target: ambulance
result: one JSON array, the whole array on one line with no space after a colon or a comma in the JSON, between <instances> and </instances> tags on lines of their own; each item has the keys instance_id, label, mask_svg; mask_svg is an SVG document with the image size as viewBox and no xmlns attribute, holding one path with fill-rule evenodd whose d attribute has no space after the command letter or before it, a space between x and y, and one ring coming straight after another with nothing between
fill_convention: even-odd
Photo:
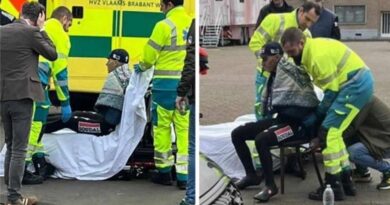
<instances>
[{"instance_id":1,"label":"ambulance","mask_svg":"<svg viewBox=\"0 0 390 205\"><path fill-rule=\"evenodd\" d=\"M91 110L102 87L107 73L107 69L105 65L108 55L112 49L119 48L123 48L127 50L130 56L130 68L134 63L138 63L141 57L142 51L156 23L164 18L164 14L160 10L160 0L39 0L46 8L46 15L48 19L53 11L57 6L65 6L71 10L73 15L73 22L69 32L71 42L71 46L68 69L69 75L69 84L71 103L73 110ZM2 0L0 7L16 17L18 17L22 6L27 0ZM189 15L195 17L195 0L184 0L184 6ZM55 92L51 92L51 98L54 104L56 104Z\"/></svg>"}]
</instances>

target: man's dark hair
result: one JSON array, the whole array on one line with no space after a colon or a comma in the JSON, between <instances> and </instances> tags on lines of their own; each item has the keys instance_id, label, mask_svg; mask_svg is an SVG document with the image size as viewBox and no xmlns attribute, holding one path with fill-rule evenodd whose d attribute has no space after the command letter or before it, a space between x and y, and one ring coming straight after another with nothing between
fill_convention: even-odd
<instances>
[{"instance_id":1,"label":"man's dark hair","mask_svg":"<svg viewBox=\"0 0 390 205\"><path fill-rule=\"evenodd\" d=\"M23 4L22 8L21 15L23 18L28 19L34 22L36 22L38 18L40 13L44 13L45 11L45 7L41 4L37 2L27 2Z\"/></svg>"},{"instance_id":2,"label":"man's dark hair","mask_svg":"<svg viewBox=\"0 0 390 205\"><path fill-rule=\"evenodd\" d=\"M281 38L281 42L283 46L287 43L297 43L301 41L302 39L305 40L306 38L304 34L300 29L296 28L290 28L286 29Z\"/></svg>"},{"instance_id":3,"label":"man's dark hair","mask_svg":"<svg viewBox=\"0 0 390 205\"><path fill-rule=\"evenodd\" d=\"M179 6L183 5L184 0L163 0L163 3L167 5L170 1L174 6Z\"/></svg>"},{"instance_id":4,"label":"man's dark hair","mask_svg":"<svg viewBox=\"0 0 390 205\"><path fill-rule=\"evenodd\" d=\"M65 16L69 18L68 19L72 18L72 14L70 10L66 7L64 6L60 6L56 8L53 12L51 16L51 18L55 18L59 20Z\"/></svg>"},{"instance_id":5,"label":"man's dark hair","mask_svg":"<svg viewBox=\"0 0 390 205\"><path fill-rule=\"evenodd\" d=\"M314 8L315 12L315 14L319 16L321 13L321 8L317 3L310 1L305 2L302 6L301 6L304 12L308 12L312 9Z\"/></svg>"}]
</instances>

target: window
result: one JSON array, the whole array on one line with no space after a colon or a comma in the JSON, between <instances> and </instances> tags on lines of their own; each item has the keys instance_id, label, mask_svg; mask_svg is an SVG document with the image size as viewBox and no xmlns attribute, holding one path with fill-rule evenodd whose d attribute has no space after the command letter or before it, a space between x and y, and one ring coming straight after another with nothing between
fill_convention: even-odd
<instances>
[{"instance_id":1,"label":"window","mask_svg":"<svg viewBox=\"0 0 390 205\"><path fill-rule=\"evenodd\" d=\"M79 19L83 18L83 7L81 6L73 6L72 8L72 12L73 18L81 18Z\"/></svg>"},{"instance_id":2,"label":"window","mask_svg":"<svg viewBox=\"0 0 390 205\"><path fill-rule=\"evenodd\" d=\"M335 6L335 12L339 19L339 23L344 24L364 24L366 20L365 17L365 6Z\"/></svg>"},{"instance_id":3,"label":"window","mask_svg":"<svg viewBox=\"0 0 390 205\"><path fill-rule=\"evenodd\" d=\"M390 37L390 11L388 12L383 12L382 15L382 36L385 37Z\"/></svg>"},{"instance_id":4,"label":"window","mask_svg":"<svg viewBox=\"0 0 390 205\"><path fill-rule=\"evenodd\" d=\"M244 3L244 0L239 0L240 3Z\"/></svg>"}]
</instances>

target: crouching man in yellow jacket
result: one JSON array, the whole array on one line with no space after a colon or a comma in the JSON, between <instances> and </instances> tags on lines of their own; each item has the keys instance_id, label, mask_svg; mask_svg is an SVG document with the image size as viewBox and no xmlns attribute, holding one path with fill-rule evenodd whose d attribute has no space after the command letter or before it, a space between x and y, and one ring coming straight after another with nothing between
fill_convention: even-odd
<instances>
[{"instance_id":1,"label":"crouching man in yellow jacket","mask_svg":"<svg viewBox=\"0 0 390 205\"><path fill-rule=\"evenodd\" d=\"M324 38L306 38L302 32L298 29L291 28L286 30L281 39L282 44L285 51L289 56L294 58L295 63L302 66L313 78L313 83L324 91L324 97L317 108L316 112L308 116L303 123L304 128L314 137L312 144L316 147L321 147L323 156L325 171L325 178L326 184L330 184L334 192L335 200L344 200L345 194L355 196L356 190L351 180L351 170L347 152L343 137L343 133L360 111L370 100L373 94L374 81L371 71L360 57L353 51L344 44L336 40ZM322 200L323 186L315 192L309 193L309 198L315 200ZM318 121L321 125L318 131L314 131Z\"/></svg>"}]
</instances>

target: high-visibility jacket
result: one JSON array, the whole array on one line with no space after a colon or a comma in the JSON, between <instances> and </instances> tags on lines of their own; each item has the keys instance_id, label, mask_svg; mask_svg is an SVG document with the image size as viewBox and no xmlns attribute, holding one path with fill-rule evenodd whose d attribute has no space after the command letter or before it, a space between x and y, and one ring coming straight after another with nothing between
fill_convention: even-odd
<instances>
[{"instance_id":1,"label":"high-visibility jacket","mask_svg":"<svg viewBox=\"0 0 390 205\"><path fill-rule=\"evenodd\" d=\"M186 13L182 5L172 9L167 13L166 18L156 24L149 40L145 46L142 60L140 61L141 69L148 69L155 65L153 78L152 97L152 115L154 138L154 157L156 167L160 173L169 173L174 162L171 145L171 124L174 123L177 147L176 162L176 176L178 181L186 181L188 172L187 170L188 164L188 129L189 119L188 114L184 115L180 115L175 107L175 101L177 93L176 90L180 80L186 54L186 43L187 35L192 20Z\"/></svg>"},{"instance_id":2,"label":"high-visibility jacket","mask_svg":"<svg viewBox=\"0 0 390 205\"><path fill-rule=\"evenodd\" d=\"M325 117L321 125L326 131L320 132L319 137L325 139L326 145L322 152L324 160L324 168L327 173L334 174L338 174L344 169L349 167L348 154L343 139L342 134L356 117L362 107L370 100L373 90L373 78L369 69L358 55L345 45L339 41L325 38L306 39L303 50L301 64L312 77L314 84L324 90L324 97L317 108L316 113Z\"/></svg>"},{"instance_id":3,"label":"high-visibility jacket","mask_svg":"<svg viewBox=\"0 0 390 205\"><path fill-rule=\"evenodd\" d=\"M44 28L50 38L55 46L58 56L57 60L53 61L50 61L41 56L39 58L40 65L39 68L39 76L42 84L49 85L49 81L51 76L53 77L54 84L58 99L61 103L61 105L68 105L69 103L68 75L67 67L68 65L68 57L71 46L70 40L68 35L63 28L63 27L59 20L53 18L46 21Z\"/></svg>"},{"instance_id":4,"label":"high-visibility jacket","mask_svg":"<svg viewBox=\"0 0 390 205\"><path fill-rule=\"evenodd\" d=\"M260 69L263 67L261 65L262 61L260 55L261 48L267 43L273 41L280 42L280 40L284 31L289 28L299 28L297 18L297 14L298 10L294 10L294 11L287 13L274 14L270 14L264 19L260 25L256 30L253 35L248 46L255 55L257 59L257 68ZM311 37L310 31L307 28L304 32L307 37Z\"/></svg>"},{"instance_id":5,"label":"high-visibility jacket","mask_svg":"<svg viewBox=\"0 0 390 205\"><path fill-rule=\"evenodd\" d=\"M1 26L11 23L15 21L15 17L10 14L9 13L5 11L0 8L0 26Z\"/></svg>"},{"instance_id":6,"label":"high-visibility jacket","mask_svg":"<svg viewBox=\"0 0 390 205\"><path fill-rule=\"evenodd\" d=\"M301 63L309 74L313 77L313 83L324 91L324 97L317 109L318 114L324 115L337 97L340 90L346 85L348 80L360 70L369 69L361 58L353 51L344 44L336 40L325 38L317 38L313 39L307 39L303 51ZM367 86L370 86L367 80ZM356 105L361 103L356 102Z\"/></svg>"},{"instance_id":7,"label":"high-visibility jacket","mask_svg":"<svg viewBox=\"0 0 390 205\"><path fill-rule=\"evenodd\" d=\"M186 13L184 7L179 6L170 10L167 14L165 19L157 23L147 44L145 45L144 50L143 58L140 63L143 69L148 69L155 65L154 79L180 79L182 70L184 66L184 60L186 53L186 38L192 20ZM161 84L154 80L153 83L153 89L157 88ZM170 89L176 90L177 85L168 86L169 91Z\"/></svg>"},{"instance_id":8,"label":"high-visibility jacket","mask_svg":"<svg viewBox=\"0 0 390 205\"><path fill-rule=\"evenodd\" d=\"M329 90L334 92L338 92L343 84L348 80L348 74L354 71L362 68L366 68L368 69L363 60L353 51L344 44L336 40L324 38L316 38L314 39L307 39L303 50L302 59L301 63L302 63L307 71L313 78L313 83L325 91Z\"/></svg>"}]
</instances>

